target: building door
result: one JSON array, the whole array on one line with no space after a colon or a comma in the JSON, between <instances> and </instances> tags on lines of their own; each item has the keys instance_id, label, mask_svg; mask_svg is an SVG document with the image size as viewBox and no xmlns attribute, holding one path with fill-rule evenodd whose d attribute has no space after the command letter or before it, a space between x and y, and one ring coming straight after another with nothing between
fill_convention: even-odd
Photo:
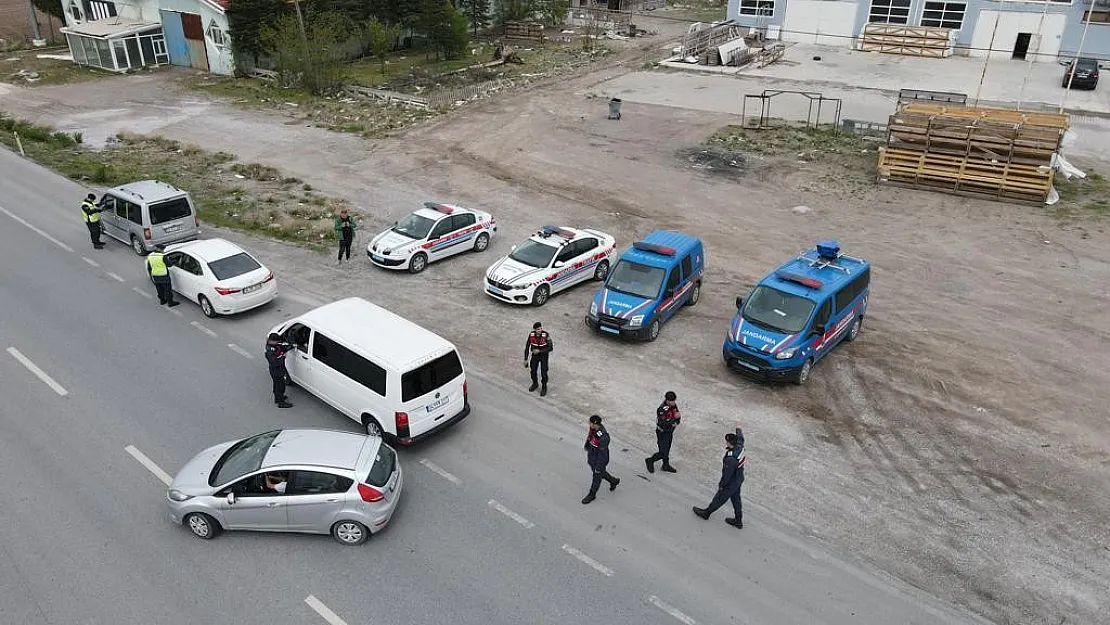
<instances>
[{"instance_id":1,"label":"building door","mask_svg":"<svg viewBox=\"0 0 1110 625\"><path fill-rule=\"evenodd\" d=\"M180 13L184 36L189 49L189 53L193 68L205 71L209 70L203 23L199 14L187 13Z\"/></svg>"},{"instance_id":2,"label":"building door","mask_svg":"<svg viewBox=\"0 0 1110 625\"><path fill-rule=\"evenodd\" d=\"M1012 57L1012 59L1025 60L1029 50L1032 37L1032 33L1018 33L1014 46Z\"/></svg>"},{"instance_id":3,"label":"building door","mask_svg":"<svg viewBox=\"0 0 1110 625\"><path fill-rule=\"evenodd\" d=\"M191 67L190 50L184 35L181 14L175 12L162 10L161 14L164 36L171 65Z\"/></svg>"}]
</instances>

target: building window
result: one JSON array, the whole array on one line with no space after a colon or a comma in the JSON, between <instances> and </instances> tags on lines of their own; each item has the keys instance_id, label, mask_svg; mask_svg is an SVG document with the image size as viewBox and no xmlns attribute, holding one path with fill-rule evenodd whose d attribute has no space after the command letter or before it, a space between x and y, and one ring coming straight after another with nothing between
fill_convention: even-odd
<instances>
[{"instance_id":1,"label":"building window","mask_svg":"<svg viewBox=\"0 0 1110 625\"><path fill-rule=\"evenodd\" d=\"M775 0L740 0L739 15L760 16L766 17L774 15L775 9Z\"/></svg>"},{"instance_id":2,"label":"building window","mask_svg":"<svg viewBox=\"0 0 1110 625\"><path fill-rule=\"evenodd\" d=\"M870 7L868 22L873 23L898 24L908 24L911 0L872 0Z\"/></svg>"},{"instance_id":3,"label":"building window","mask_svg":"<svg viewBox=\"0 0 1110 625\"><path fill-rule=\"evenodd\" d=\"M67 7L67 12L75 22L80 23L84 21L84 14L82 6L78 0L72 0Z\"/></svg>"},{"instance_id":4,"label":"building window","mask_svg":"<svg viewBox=\"0 0 1110 625\"><path fill-rule=\"evenodd\" d=\"M961 29L967 2L926 1L922 13L920 25L923 26Z\"/></svg>"},{"instance_id":5,"label":"building window","mask_svg":"<svg viewBox=\"0 0 1110 625\"><path fill-rule=\"evenodd\" d=\"M90 21L95 21L117 16L117 11L114 2L107 2L99 0L90 0L88 3L89 12L91 15Z\"/></svg>"},{"instance_id":6,"label":"building window","mask_svg":"<svg viewBox=\"0 0 1110 625\"><path fill-rule=\"evenodd\" d=\"M212 20L209 25L207 31L208 36L216 46L223 47L228 45L226 36L223 30L218 26L214 20Z\"/></svg>"},{"instance_id":7,"label":"building window","mask_svg":"<svg viewBox=\"0 0 1110 625\"><path fill-rule=\"evenodd\" d=\"M1096 24L1110 24L1110 10L1106 11L1088 11L1084 13L1083 22L1088 22Z\"/></svg>"}]
</instances>

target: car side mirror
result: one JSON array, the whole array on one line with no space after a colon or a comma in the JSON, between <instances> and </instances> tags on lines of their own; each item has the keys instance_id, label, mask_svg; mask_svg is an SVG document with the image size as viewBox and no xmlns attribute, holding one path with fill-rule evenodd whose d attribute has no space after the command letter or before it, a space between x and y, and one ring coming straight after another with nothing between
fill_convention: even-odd
<instances>
[{"instance_id":1,"label":"car side mirror","mask_svg":"<svg viewBox=\"0 0 1110 625\"><path fill-rule=\"evenodd\" d=\"M735 304L738 311L742 309L744 300L743 297L736 297Z\"/></svg>"},{"instance_id":2,"label":"car side mirror","mask_svg":"<svg viewBox=\"0 0 1110 625\"><path fill-rule=\"evenodd\" d=\"M562 261L558 261L558 260L553 264L554 268L559 268L563 267L565 263Z\"/></svg>"},{"instance_id":3,"label":"car side mirror","mask_svg":"<svg viewBox=\"0 0 1110 625\"><path fill-rule=\"evenodd\" d=\"M229 492L226 497L228 505L234 505L236 500L236 497L234 492Z\"/></svg>"},{"instance_id":4,"label":"car side mirror","mask_svg":"<svg viewBox=\"0 0 1110 625\"><path fill-rule=\"evenodd\" d=\"M513 245L511 248L511 251L515 251L516 250L518 246L517 245Z\"/></svg>"}]
</instances>

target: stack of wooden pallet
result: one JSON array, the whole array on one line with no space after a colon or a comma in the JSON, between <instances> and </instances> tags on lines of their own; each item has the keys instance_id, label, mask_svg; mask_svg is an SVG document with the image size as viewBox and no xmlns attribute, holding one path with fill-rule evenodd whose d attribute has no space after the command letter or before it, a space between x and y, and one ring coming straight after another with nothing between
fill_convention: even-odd
<instances>
[{"instance_id":1,"label":"stack of wooden pallet","mask_svg":"<svg viewBox=\"0 0 1110 625\"><path fill-rule=\"evenodd\" d=\"M1052 157L1058 151L1069 122L1069 115L911 101L903 104L888 120L886 145L879 150L878 178L882 182L1022 201L1043 202L1051 189L1053 180Z\"/></svg>"},{"instance_id":2,"label":"stack of wooden pallet","mask_svg":"<svg viewBox=\"0 0 1110 625\"><path fill-rule=\"evenodd\" d=\"M951 56L955 43L955 31L948 28L869 23L864 28L859 41L859 50L893 54L939 58Z\"/></svg>"}]
</instances>

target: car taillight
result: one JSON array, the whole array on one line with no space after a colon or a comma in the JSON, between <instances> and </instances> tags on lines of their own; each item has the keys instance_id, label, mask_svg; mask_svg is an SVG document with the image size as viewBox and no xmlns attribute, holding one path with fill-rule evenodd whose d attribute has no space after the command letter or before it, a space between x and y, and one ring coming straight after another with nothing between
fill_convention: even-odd
<instances>
[{"instance_id":1,"label":"car taillight","mask_svg":"<svg viewBox=\"0 0 1110 625\"><path fill-rule=\"evenodd\" d=\"M384 494L380 491L370 486L363 483L359 483L357 488L361 498L364 502L371 503L382 501L384 498Z\"/></svg>"},{"instance_id":2,"label":"car taillight","mask_svg":"<svg viewBox=\"0 0 1110 625\"><path fill-rule=\"evenodd\" d=\"M274 279L274 276L272 272L270 272L267 277L263 280L263 284L264 283L268 282Z\"/></svg>"},{"instance_id":3,"label":"car taillight","mask_svg":"<svg viewBox=\"0 0 1110 625\"><path fill-rule=\"evenodd\" d=\"M199 228L199 220L196 214L194 214L194 222L195 226Z\"/></svg>"},{"instance_id":4,"label":"car taillight","mask_svg":"<svg viewBox=\"0 0 1110 625\"><path fill-rule=\"evenodd\" d=\"M468 395L468 382L464 381L463 389L464 397L464 403L467 399Z\"/></svg>"},{"instance_id":5,"label":"car taillight","mask_svg":"<svg viewBox=\"0 0 1110 625\"><path fill-rule=\"evenodd\" d=\"M152 237L152 233L150 229L145 228L143 231L143 235L145 239L150 240Z\"/></svg>"},{"instance_id":6,"label":"car taillight","mask_svg":"<svg viewBox=\"0 0 1110 625\"><path fill-rule=\"evenodd\" d=\"M215 287L215 291L219 294L224 296L229 295L240 292L242 289L233 289L221 287Z\"/></svg>"},{"instance_id":7,"label":"car taillight","mask_svg":"<svg viewBox=\"0 0 1110 625\"><path fill-rule=\"evenodd\" d=\"M409 425L409 415L405 412L395 412L396 435L399 443L406 445L411 444L412 441L410 436Z\"/></svg>"}]
</instances>

